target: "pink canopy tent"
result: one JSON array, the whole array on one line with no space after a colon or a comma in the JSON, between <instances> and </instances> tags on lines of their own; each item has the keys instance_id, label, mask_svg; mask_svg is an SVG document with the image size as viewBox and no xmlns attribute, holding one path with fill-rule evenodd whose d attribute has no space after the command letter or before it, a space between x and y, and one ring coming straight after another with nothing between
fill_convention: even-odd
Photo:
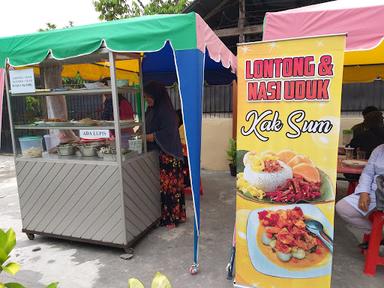
<instances>
[{"instance_id":1,"label":"pink canopy tent","mask_svg":"<svg viewBox=\"0 0 384 288\"><path fill-rule=\"evenodd\" d=\"M347 33L347 40L345 58L345 65L344 82L369 82L379 77L383 80L384 72L384 29L383 21L384 17L384 1L380 0L339 0L295 9L272 13L267 13L265 18L263 40L271 40L313 36L332 34Z\"/></svg>"}]
</instances>

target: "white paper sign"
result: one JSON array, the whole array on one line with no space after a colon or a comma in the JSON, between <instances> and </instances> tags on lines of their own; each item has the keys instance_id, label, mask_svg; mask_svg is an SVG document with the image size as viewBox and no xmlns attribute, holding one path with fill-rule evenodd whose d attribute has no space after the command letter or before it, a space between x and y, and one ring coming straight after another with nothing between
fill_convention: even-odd
<instances>
[{"instance_id":1,"label":"white paper sign","mask_svg":"<svg viewBox=\"0 0 384 288\"><path fill-rule=\"evenodd\" d=\"M12 94L22 93L26 93L35 92L35 82L33 69L31 68L32 69L15 70L11 70L9 71L10 81L10 86Z\"/></svg>"},{"instance_id":2,"label":"white paper sign","mask_svg":"<svg viewBox=\"0 0 384 288\"><path fill-rule=\"evenodd\" d=\"M80 138L89 139L106 139L110 138L110 131L108 130L79 130Z\"/></svg>"}]
</instances>

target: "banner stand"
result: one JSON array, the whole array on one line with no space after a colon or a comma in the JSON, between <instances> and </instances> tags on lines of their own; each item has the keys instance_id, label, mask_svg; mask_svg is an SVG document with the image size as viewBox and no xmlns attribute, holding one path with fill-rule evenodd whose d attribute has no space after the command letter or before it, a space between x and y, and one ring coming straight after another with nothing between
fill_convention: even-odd
<instances>
[{"instance_id":1,"label":"banner stand","mask_svg":"<svg viewBox=\"0 0 384 288\"><path fill-rule=\"evenodd\" d=\"M340 123L341 94L345 43L345 35L330 35L326 36L242 44L238 46L238 71L237 150L238 155L237 172L236 225L236 266L235 287L282 288L325 288L331 286L334 226L334 212L336 188L337 155Z\"/></svg>"}]
</instances>

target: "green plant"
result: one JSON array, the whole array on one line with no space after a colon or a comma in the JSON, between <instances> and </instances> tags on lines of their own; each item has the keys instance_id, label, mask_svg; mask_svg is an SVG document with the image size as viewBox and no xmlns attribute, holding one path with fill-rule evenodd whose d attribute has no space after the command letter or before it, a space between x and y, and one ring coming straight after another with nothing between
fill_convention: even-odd
<instances>
[{"instance_id":1,"label":"green plant","mask_svg":"<svg viewBox=\"0 0 384 288\"><path fill-rule=\"evenodd\" d=\"M38 97L28 96L24 99L26 99L26 111L33 114L37 116L40 116L41 112L41 101Z\"/></svg>"},{"instance_id":2,"label":"green plant","mask_svg":"<svg viewBox=\"0 0 384 288\"><path fill-rule=\"evenodd\" d=\"M66 87L77 88L81 88L83 85L85 81L81 76L79 72L77 72L74 78L67 77L63 77L62 82L63 80L63 85Z\"/></svg>"},{"instance_id":3,"label":"green plant","mask_svg":"<svg viewBox=\"0 0 384 288\"><path fill-rule=\"evenodd\" d=\"M236 163L236 157L237 151L236 140L231 138L230 140L229 138L229 146L226 152L227 153L228 161L230 161L230 164L234 165L235 167Z\"/></svg>"},{"instance_id":4,"label":"green plant","mask_svg":"<svg viewBox=\"0 0 384 288\"><path fill-rule=\"evenodd\" d=\"M151 288L172 288L171 284L167 277L161 273L159 272L157 272L154 277L152 281ZM128 280L128 288L145 288L141 281L135 278L132 278Z\"/></svg>"},{"instance_id":5,"label":"green plant","mask_svg":"<svg viewBox=\"0 0 384 288\"><path fill-rule=\"evenodd\" d=\"M7 273L11 275L15 275L20 269L20 265L17 263L9 260L11 251L12 251L16 244L16 236L14 230L10 229L6 232L0 228L0 276L2 272ZM3 283L0 278L0 288L25 288L25 286L15 282ZM51 283L45 288L58 288L58 283Z\"/></svg>"}]
</instances>

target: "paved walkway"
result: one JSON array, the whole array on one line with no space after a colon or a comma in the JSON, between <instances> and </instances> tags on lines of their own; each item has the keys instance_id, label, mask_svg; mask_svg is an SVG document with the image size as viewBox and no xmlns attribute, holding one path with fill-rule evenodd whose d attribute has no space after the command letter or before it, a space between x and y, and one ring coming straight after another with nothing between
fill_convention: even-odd
<instances>
[{"instance_id":1,"label":"paved walkway","mask_svg":"<svg viewBox=\"0 0 384 288\"><path fill-rule=\"evenodd\" d=\"M0 228L13 227L17 232L17 247L11 257L22 265L22 270L16 275L15 279L31 288L38 288L53 281L59 281L62 288L90 288L94 287L127 288L127 279L131 277L140 278L149 287L150 280L157 270L169 276L175 288L225 288L234 287L226 279L225 267L227 263L231 242L235 211L234 178L230 177L227 173L203 172L203 183L206 193L202 200L202 231L200 249L201 271L198 275L192 276L187 272L193 258L192 241L193 229L191 200L188 201L188 222L169 232L164 228L158 228L151 233L138 244L135 250L135 256L132 260L126 261L119 259L122 250L39 237L30 242L21 231L21 224L13 161L11 157L0 156ZM358 240L348 228L336 217L335 255L334 259L333 288L382 288L384 279L384 268L378 274L374 279L362 275L363 259L356 247ZM34 252L35 247L42 249Z\"/></svg>"}]
</instances>

